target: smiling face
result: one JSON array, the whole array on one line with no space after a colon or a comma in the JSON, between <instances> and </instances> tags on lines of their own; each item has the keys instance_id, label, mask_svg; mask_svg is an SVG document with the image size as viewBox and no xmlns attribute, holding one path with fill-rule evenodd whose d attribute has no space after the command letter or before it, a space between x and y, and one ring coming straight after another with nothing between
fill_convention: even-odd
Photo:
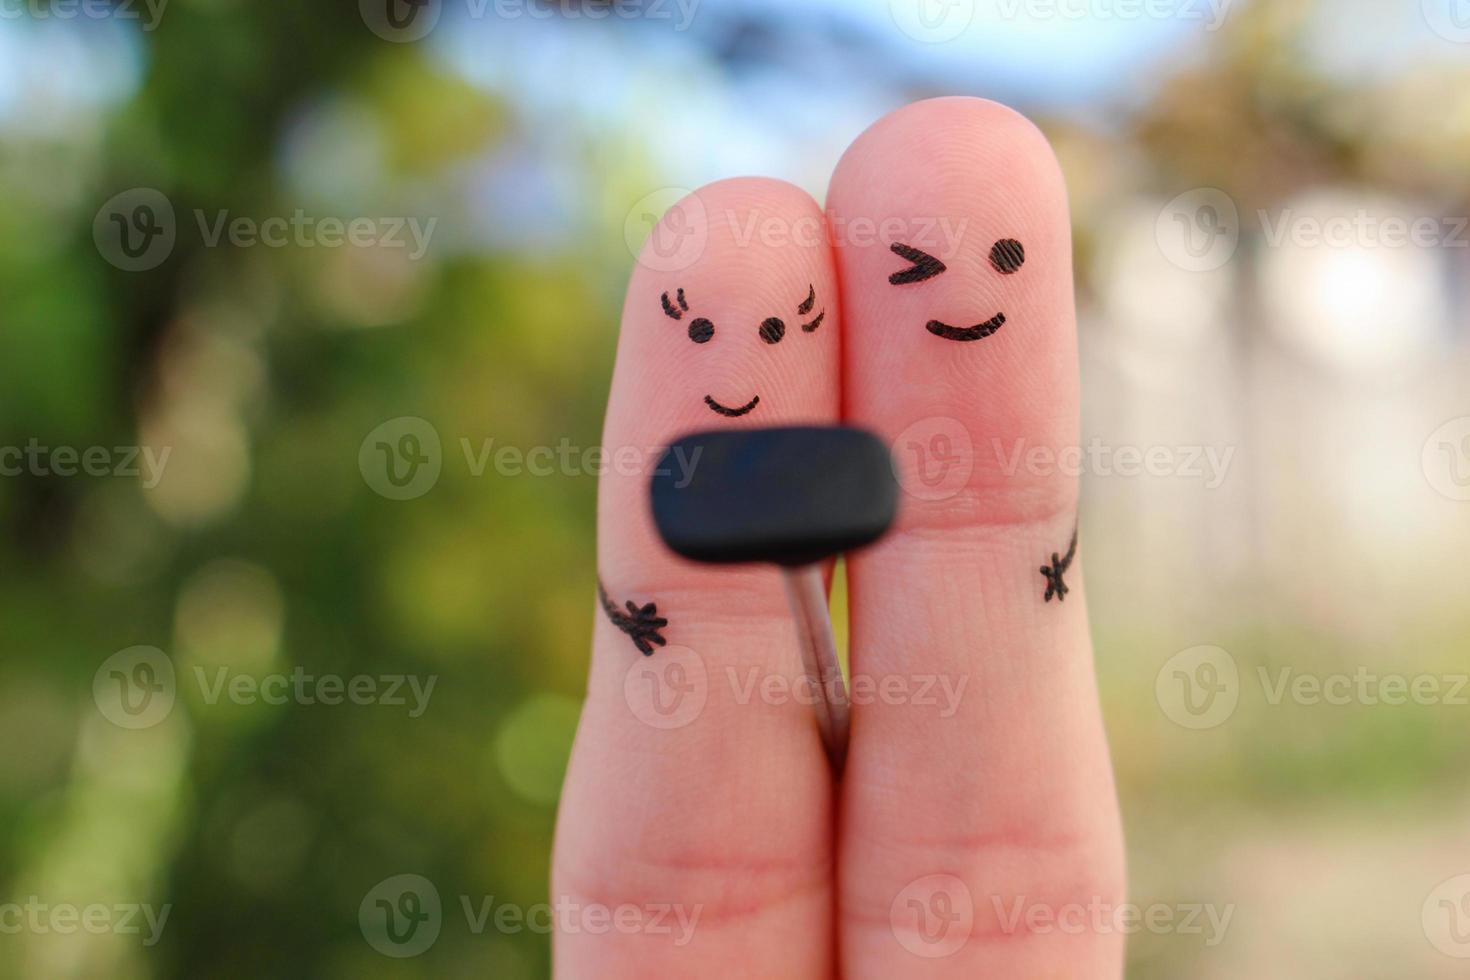
<instances>
[{"instance_id":1,"label":"smiling face","mask_svg":"<svg viewBox=\"0 0 1470 980\"><path fill-rule=\"evenodd\" d=\"M889 246L892 252L911 263L910 267L889 275L888 280L891 285L901 286L924 282L946 272L948 268L942 261L911 245L895 242ZM930 333L947 340L962 342L979 340L991 336L1005 324L1007 318L1003 310L988 318L969 327L958 327L937 319L927 321L926 328ZM995 241L989 252L989 265L999 275L1014 275L1025 262L1025 247L1016 239L1006 238Z\"/></svg>"},{"instance_id":2,"label":"smiling face","mask_svg":"<svg viewBox=\"0 0 1470 980\"><path fill-rule=\"evenodd\" d=\"M689 340L696 344L705 345L714 340L716 331L715 323L706 316L694 316L684 288L678 286L672 295L667 291L661 294L660 303L664 315L681 323L689 316L687 330ZM817 305L816 285L808 283L806 298L794 307L796 318L807 320L799 325L802 333L813 333L821 326L826 316L825 308L812 315ZM708 409L718 415L729 418L742 417L752 412L760 404L761 396L756 392L746 403L735 405L726 405L710 394L704 394L703 402ZM773 315L762 319L754 333L767 345L779 345L786 335L786 322L782 317Z\"/></svg>"},{"instance_id":3,"label":"smiling face","mask_svg":"<svg viewBox=\"0 0 1470 980\"><path fill-rule=\"evenodd\" d=\"M599 565L613 598L622 603L643 589L653 599L664 584L690 575L751 576L761 582L770 570L693 570L665 547L653 526L649 504L650 477L666 446L691 433L712 430L834 424L839 416L839 334L843 317L824 214L808 194L789 183L761 178L737 178L704 186L667 209L642 244L624 300L614 375L601 443L610 463L599 478ZM778 609L785 601L778 586L770 592Z\"/></svg>"},{"instance_id":4,"label":"smiling face","mask_svg":"<svg viewBox=\"0 0 1470 980\"><path fill-rule=\"evenodd\" d=\"M845 154L831 181L828 207L841 283L843 349L851 353L843 375L843 399L850 417L893 439L911 484L925 489L925 462L963 457L964 465L929 467L951 481L931 503L937 509L983 511L991 489L1006 487L1005 502L1028 500L1041 509L1056 484L1028 467L1015 467L1013 447L1043 446L1056 454L1075 444L1075 409L1064 395L1077 388L1071 250L1064 181L1056 160L1039 129L1012 111L979 100L943 99L912 105L875 123ZM1013 491L1029 480L1040 484L1034 496ZM918 520L912 507L899 520ZM1037 422L1040 404L1047 424Z\"/></svg>"},{"instance_id":5,"label":"smiling face","mask_svg":"<svg viewBox=\"0 0 1470 980\"><path fill-rule=\"evenodd\" d=\"M837 401L840 307L830 239L823 211L803 190L785 182L761 178L739 178L713 183L683 198L665 212L644 241L626 294L618 356L631 385L642 393L643 417L630 422L644 445L662 444L695 431L713 428L818 424L831 421Z\"/></svg>"}]
</instances>

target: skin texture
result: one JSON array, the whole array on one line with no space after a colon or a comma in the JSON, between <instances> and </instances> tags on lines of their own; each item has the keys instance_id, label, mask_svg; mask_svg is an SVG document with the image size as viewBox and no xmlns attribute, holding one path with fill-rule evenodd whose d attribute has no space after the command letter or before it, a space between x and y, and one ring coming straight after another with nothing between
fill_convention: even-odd
<instances>
[{"instance_id":1,"label":"skin texture","mask_svg":"<svg viewBox=\"0 0 1470 980\"><path fill-rule=\"evenodd\" d=\"M610 929L604 936L558 927L555 949L557 976L578 978L751 976L805 978L830 976L834 922L831 834L834 792L810 704L740 696L748 672L796 683L800 655L778 572L762 567L723 569L695 565L670 554L657 537L647 500L650 473L622 474L612 467L599 486L599 572L615 601L657 602L669 645L644 658L598 608L588 692L560 808L552 896L587 906L680 904L700 914L691 942L676 947L676 936ZM822 232L822 211L804 191L776 180L742 178L709 185L671 210L644 248L627 293L604 435L606 448L664 446L690 430L833 423L837 420L840 310L832 257ZM704 691L704 707L682 727L659 729L651 698L670 698L682 682ZM820 329L804 334L799 309L813 286L826 317ZM683 288L691 310L676 322L661 310L660 294ZM706 407L705 396L736 407L759 395L758 407L740 418L722 417ZM760 338L761 325L773 315L786 322L784 337L773 345ZM687 326L697 316L715 324L709 342L693 343ZM691 254L659 255L653 249L682 240ZM751 217L771 227L751 234Z\"/></svg>"},{"instance_id":2,"label":"skin texture","mask_svg":"<svg viewBox=\"0 0 1470 980\"><path fill-rule=\"evenodd\" d=\"M1116 799L1095 688L1082 573L1086 528L1066 574L1067 600L1046 602L1042 566L1069 548L1078 500L1073 477L1006 466L1015 443L1059 449L1077 443L1079 402L1066 191L1041 133L1009 109L976 99L942 99L912 104L876 122L846 152L829 186L826 237L749 233L752 212L797 229L822 213L797 189L772 180L726 180L695 193L707 233L678 271L646 248L630 284L607 419L606 446L658 446L692 429L849 421L890 441L904 488L896 530L849 562L851 673L870 693L854 700L852 742L844 780L832 782L809 703L741 693L751 674L794 684L802 668L776 570L699 568L674 558L659 543L647 511L647 476L604 476L599 499L599 574L615 601L657 602L669 645L644 658L598 609L588 696L560 809L552 898L588 905L678 903L701 914L689 940L637 928L596 934L556 922L557 977L1120 977L1123 939L1112 929L1046 928L1026 912L1066 918L1068 907L1116 906L1124 900L1124 865ZM629 671L677 665L706 699L683 727L650 725L657 683L628 682ZM898 241L942 261L946 271L921 281L889 282L914 263L890 249ZM795 309L813 285L825 317L818 331L803 334ZM1022 242L1026 260L1006 273L990 261L996 241ZM677 323L660 308L660 293L684 287L691 310ZM719 417L704 404L706 394L731 407L761 401L741 418ZM708 316L716 330L704 345L688 338L690 315ZM783 340L765 344L760 325L774 314L786 322ZM930 322L962 329L995 322L1001 326L950 340ZM691 227L685 213L664 217L669 229ZM912 696L873 696L887 682Z\"/></svg>"}]
</instances>

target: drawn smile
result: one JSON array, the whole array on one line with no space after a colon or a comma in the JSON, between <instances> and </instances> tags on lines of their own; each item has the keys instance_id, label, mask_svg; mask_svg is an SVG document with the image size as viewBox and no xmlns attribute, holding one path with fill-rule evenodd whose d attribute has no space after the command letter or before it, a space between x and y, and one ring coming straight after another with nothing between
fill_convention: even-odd
<instances>
[{"instance_id":1,"label":"drawn smile","mask_svg":"<svg viewBox=\"0 0 1470 980\"><path fill-rule=\"evenodd\" d=\"M961 328L952 326L937 320L930 320L925 327L930 333L942 338L955 341L973 341L983 339L997 332L1006 321L1004 313L997 313L993 318L970 327Z\"/></svg>"},{"instance_id":2,"label":"drawn smile","mask_svg":"<svg viewBox=\"0 0 1470 980\"><path fill-rule=\"evenodd\" d=\"M705 404L713 411L720 415L727 417L740 417L746 415L756 407L760 400L758 395L754 397L745 405L735 408L725 407L707 394L704 399Z\"/></svg>"}]
</instances>

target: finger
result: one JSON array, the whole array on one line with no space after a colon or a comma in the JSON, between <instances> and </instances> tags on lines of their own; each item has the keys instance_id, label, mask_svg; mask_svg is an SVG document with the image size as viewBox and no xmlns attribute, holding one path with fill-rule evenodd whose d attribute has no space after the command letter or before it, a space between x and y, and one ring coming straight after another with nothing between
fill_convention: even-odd
<instances>
[{"instance_id":1,"label":"finger","mask_svg":"<svg viewBox=\"0 0 1470 980\"><path fill-rule=\"evenodd\" d=\"M1107 977L1121 972L1121 943L1110 929L1072 928L1076 910L1121 901L1123 878L1119 821L1095 688L1079 558L1068 554L1076 519L1076 481L1024 469L1027 449L1076 446L1079 408L1068 218L1064 186L1046 140L1027 120L995 103L959 98L919 102L878 121L846 152L834 177L828 202L845 309L843 381L847 415L892 441L905 490L897 529L882 544L852 559L849 580L854 681L853 740L840 807L839 871L842 961L850 977ZM1066 917L1067 927L1047 926L1045 914Z\"/></svg>"},{"instance_id":2,"label":"finger","mask_svg":"<svg viewBox=\"0 0 1470 980\"><path fill-rule=\"evenodd\" d=\"M657 538L648 504L649 472L616 465L620 455L657 459L656 449L693 430L834 422L838 408L838 299L823 215L807 194L778 180L738 179L713 184L684 199L666 214L644 248L627 294L604 438L610 464L599 490L599 596L588 692L562 800L554 859L553 894L574 908L672 907L670 933L641 928L593 930L558 915L555 954L559 977L819 977L829 975L833 940L831 878L831 783L810 702L799 698L800 656L779 573L774 568L697 566L674 557Z\"/></svg>"}]
</instances>

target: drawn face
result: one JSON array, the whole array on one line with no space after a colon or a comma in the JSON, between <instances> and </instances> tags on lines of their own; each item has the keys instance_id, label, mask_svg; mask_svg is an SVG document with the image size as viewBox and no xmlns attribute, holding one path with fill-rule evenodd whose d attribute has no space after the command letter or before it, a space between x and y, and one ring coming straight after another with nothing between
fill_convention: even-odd
<instances>
[{"instance_id":1,"label":"drawn face","mask_svg":"<svg viewBox=\"0 0 1470 980\"><path fill-rule=\"evenodd\" d=\"M668 291L661 293L660 302L664 315L673 320L683 323L687 315L687 333L689 341L701 345L707 345L716 338L716 325L709 317L695 314L683 287L677 287L672 295ZM773 346L781 343L787 334L786 321L782 316L772 315L765 318L755 327L746 326L742 328L722 327L720 331L722 338L727 331L735 334L737 342L753 341L756 336L764 344ZM794 313L793 322L799 323L801 334L814 333L822 324L826 314L825 308L813 315L817 302L815 284L809 284L806 298L793 305ZM753 412L761 402L761 395L756 391L746 403L731 406L721 403L711 394L705 393L703 400L707 408L718 415L729 418L738 418Z\"/></svg>"},{"instance_id":2,"label":"drawn face","mask_svg":"<svg viewBox=\"0 0 1470 980\"><path fill-rule=\"evenodd\" d=\"M937 258L913 246L900 243L892 243L889 250L912 265L888 276L889 283L895 286L907 286L924 282L947 272L947 266ZM931 319L925 324L928 332L943 339L962 342L981 340L994 334L1006 323L1006 313L1002 310L970 326L955 326L938 319ZM989 265L994 272L1002 276L1012 276L1020 270L1025 261L1025 249L1020 241L1012 238L1004 238L994 242L989 253ZM976 311L981 315L990 311Z\"/></svg>"}]
</instances>

